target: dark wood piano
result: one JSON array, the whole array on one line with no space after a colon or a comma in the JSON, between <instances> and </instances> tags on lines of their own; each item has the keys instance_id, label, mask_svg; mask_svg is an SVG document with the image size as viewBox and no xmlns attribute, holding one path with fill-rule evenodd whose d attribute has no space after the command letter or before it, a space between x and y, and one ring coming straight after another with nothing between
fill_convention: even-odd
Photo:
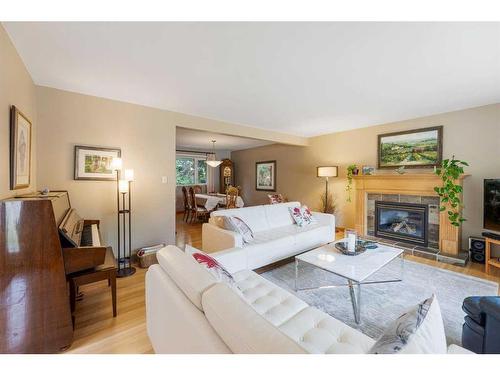
<instances>
[{"instance_id":1,"label":"dark wood piano","mask_svg":"<svg viewBox=\"0 0 500 375\"><path fill-rule=\"evenodd\" d=\"M98 267L104 263L108 247L102 246L99 231L99 220L83 220L71 206L67 191L57 191L46 194L33 194L0 201L0 353L56 353L70 346L73 338L73 329L67 280L67 275Z\"/></svg>"}]
</instances>

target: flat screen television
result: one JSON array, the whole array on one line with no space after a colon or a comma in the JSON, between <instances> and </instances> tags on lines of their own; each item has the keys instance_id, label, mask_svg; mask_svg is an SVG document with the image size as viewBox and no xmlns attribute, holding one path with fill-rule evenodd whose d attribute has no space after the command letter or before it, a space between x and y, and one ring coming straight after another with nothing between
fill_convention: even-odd
<instances>
[{"instance_id":1,"label":"flat screen television","mask_svg":"<svg viewBox=\"0 0 500 375\"><path fill-rule=\"evenodd\" d=\"M484 179L484 218L483 225L485 229L493 231L500 232L500 179Z\"/></svg>"}]
</instances>

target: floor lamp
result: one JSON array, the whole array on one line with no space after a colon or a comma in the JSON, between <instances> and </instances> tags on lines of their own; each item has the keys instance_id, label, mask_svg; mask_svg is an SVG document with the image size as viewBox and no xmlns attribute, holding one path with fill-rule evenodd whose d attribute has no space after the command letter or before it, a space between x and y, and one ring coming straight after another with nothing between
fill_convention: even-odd
<instances>
[{"instance_id":1,"label":"floor lamp","mask_svg":"<svg viewBox=\"0 0 500 375\"><path fill-rule=\"evenodd\" d=\"M117 277L125 277L133 275L137 270L131 266L130 258L131 256L131 183L134 178L134 172L130 169L125 170L125 178L121 180L122 158L113 158L112 167L117 172L117 223L118 239L117 243L118 247L118 264ZM128 196L128 207L127 204L127 194ZM128 220L128 229L127 226L127 218ZM127 234L127 228L128 230L128 237Z\"/></svg>"},{"instance_id":2,"label":"floor lamp","mask_svg":"<svg viewBox=\"0 0 500 375\"><path fill-rule=\"evenodd\" d=\"M317 168L317 177L321 177L325 178L325 199L324 212L326 213L328 206L328 190L329 178L332 177L338 177L338 167L336 166L320 166L318 167Z\"/></svg>"}]
</instances>

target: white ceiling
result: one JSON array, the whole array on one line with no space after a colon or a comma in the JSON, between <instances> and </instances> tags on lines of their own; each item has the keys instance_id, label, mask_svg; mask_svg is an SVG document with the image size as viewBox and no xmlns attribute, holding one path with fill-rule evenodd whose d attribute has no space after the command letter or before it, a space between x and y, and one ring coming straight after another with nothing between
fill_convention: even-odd
<instances>
[{"instance_id":1,"label":"white ceiling","mask_svg":"<svg viewBox=\"0 0 500 375\"><path fill-rule=\"evenodd\" d=\"M278 131L307 136L367 126L493 103L500 102L500 23L332 23L4 23L6 28L36 84L135 103Z\"/></svg>"},{"instance_id":2,"label":"white ceiling","mask_svg":"<svg viewBox=\"0 0 500 375\"><path fill-rule=\"evenodd\" d=\"M212 140L216 140L215 147L216 150L220 150L235 151L267 145L272 143L272 142L248 138L220 134L178 127L176 129L176 145L177 149L212 150Z\"/></svg>"}]
</instances>

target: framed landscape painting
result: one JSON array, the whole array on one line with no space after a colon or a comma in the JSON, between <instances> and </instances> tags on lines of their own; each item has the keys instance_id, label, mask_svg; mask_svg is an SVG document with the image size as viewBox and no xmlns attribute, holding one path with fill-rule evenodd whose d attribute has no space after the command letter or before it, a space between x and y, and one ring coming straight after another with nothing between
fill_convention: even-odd
<instances>
[{"instance_id":1,"label":"framed landscape painting","mask_svg":"<svg viewBox=\"0 0 500 375\"><path fill-rule=\"evenodd\" d=\"M378 135L378 168L397 168L403 166L407 168L412 168L433 167L441 164L442 158L442 126L438 126L407 131L392 133Z\"/></svg>"},{"instance_id":2,"label":"framed landscape painting","mask_svg":"<svg viewBox=\"0 0 500 375\"><path fill-rule=\"evenodd\" d=\"M30 187L31 157L31 149L32 125L29 119L16 107L12 105L10 113L10 189L13 190Z\"/></svg>"},{"instance_id":3,"label":"framed landscape painting","mask_svg":"<svg viewBox=\"0 0 500 375\"><path fill-rule=\"evenodd\" d=\"M262 162L256 162L256 190L263 191L276 191L276 161L266 161Z\"/></svg>"},{"instance_id":4,"label":"framed landscape painting","mask_svg":"<svg viewBox=\"0 0 500 375\"><path fill-rule=\"evenodd\" d=\"M111 165L112 159L116 157L121 157L121 150L117 148L89 147L88 146L75 146L75 154L74 177L75 180L116 180L116 171L112 170Z\"/></svg>"}]
</instances>

